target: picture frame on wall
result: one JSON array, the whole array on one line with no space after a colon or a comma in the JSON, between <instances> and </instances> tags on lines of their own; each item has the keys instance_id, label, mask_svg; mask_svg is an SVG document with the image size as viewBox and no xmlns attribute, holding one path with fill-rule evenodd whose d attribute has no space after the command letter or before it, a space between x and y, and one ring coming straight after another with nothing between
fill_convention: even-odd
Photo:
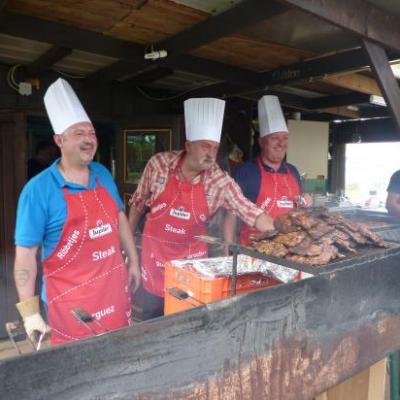
<instances>
[{"instance_id":1,"label":"picture frame on wall","mask_svg":"<svg viewBox=\"0 0 400 400\"><path fill-rule=\"evenodd\" d=\"M164 151L170 151L172 147L172 129L168 128L146 128L142 129L127 129L123 131L123 140L124 178L124 184L137 184L149 159L156 153Z\"/></svg>"}]
</instances>

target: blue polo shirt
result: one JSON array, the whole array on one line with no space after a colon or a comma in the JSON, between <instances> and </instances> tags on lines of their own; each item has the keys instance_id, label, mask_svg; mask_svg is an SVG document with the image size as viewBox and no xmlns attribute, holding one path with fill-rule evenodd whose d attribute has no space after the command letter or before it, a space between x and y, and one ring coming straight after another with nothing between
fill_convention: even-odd
<instances>
[{"instance_id":1,"label":"blue polo shirt","mask_svg":"<svg viewBox=\"0 0 400 400\"><path fill-rule=\"evenodd\" d=\"M255 204L259 193L261 182L261 175L259 167L256 159L246 162L238 168L235 172L233 177L240 187L243 193L248 199ZM287 163L283 160L277 172L265 164L262 164L266 172L275 173L281 173L286 174L288 170L294 176L298 183L301 189L301 182L300 175L297 169L294 165Z\"/></svg>"},{"instance_id":2,"label":"blue polo shirt","mask_svg":"<svg viewBox=\"0 0 400 400\"><path fill-rule=\"evenodd\" d=\"M97 187L96 178L108 191L114 199L117 204L119 211L123 210L123 204L119 195L116 185L112 176L104 166L96 162L89 163L90 176L89 174L89 188L78 184L67 182L61 174L57 167L60 160L59 158L49 167L29 181L22 190L18 203L15 236L15 244L24 247L42 246L42 260L52 253L60 239L67 214L67 207L62 188L66 187L69 193L76 193Z\"/></svg>"}]
</instances>

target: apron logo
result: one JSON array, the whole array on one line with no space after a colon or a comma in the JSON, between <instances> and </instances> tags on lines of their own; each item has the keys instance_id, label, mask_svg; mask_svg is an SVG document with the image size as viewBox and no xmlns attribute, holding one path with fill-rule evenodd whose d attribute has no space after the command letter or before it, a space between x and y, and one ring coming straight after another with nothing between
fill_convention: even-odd
<instances>
[{"instance_id":1,"label":"apron logo","mask_svg":"<svg viewBox=\"0 0 400 400\"><path fill-rule=\"evenodd\" d=\"M112 246L106 250L102 251L96 251L92 253L92 260L95 261L101 260L105 258L109 257L114 254L115 254L116 251L114 246Z\"/></svg>"},{"instance_id":2,"label":"apron logo","mask_svg":"<svg viewBox=\"0 0 400 400\"><path fill-rule=\"evenodd\" d=\"M184 211L183 207L178 208L180 209L171 208L170 212L170 216L177 218L186 220L190 220L191 214L192 213Z\"/></svg>"},{"instance_id":3,"label":"apron logo","mask_svg":"<svg viewBox=\"0 0 400 400\"><path fill-rule=\"evenodd\" d=\"M163 209L168 205L164 202L165 203L161 203L156 206L155 207L151 209L151 213L155 213L162 210Z\"/></svg>"},{"instance_id":4,"label":"apron logo","mask_svg":"<svg viewBox=\"0 0 400 400\"><path fill-rule=\"evenodd\" d=\"M288 200L289 199L285 196L282 196L280 200L277 200L277 206L280 208L285 208L292 209L294 205L293 202L294 201Z\"/></svg>"},{"instance_id":5,"label":"apron logo","mask_svg":"<svg viewBox=\"0 0 400 400\"><path fill-rule=\"evenodd\" d=\"M89 237L92 239L96 239L96 238L104 236L111 233L112 232L112 228L110 224L103 224L103 222L102 220L98 220L97 223L97 227L90 229L89 230Z\"/></svg>"},{"instance_id":6,"label":"apron logo","mask_svg":"<svg viewBox=\"0 0 400 400\"><path fill-rule=\"evenodd\" d=\"M205 250L201 250L195 253L191 254L190 253L187 257L187 259L195 259L205 257L207 256L207 251Z\"/></svg>"},{"instance_id":7,"label":"apron logo","mask_svg":"<svg viewBox=\"0 0 400 400\"><path fill-rule=\"evenodd\" d=\"M158 268L164 268L164 263L160 261L156 260L155 259L155 263Z\"/></svg>"},{"instance_id":8,"label":"apron logo","mask_svg":"<svg viewBox=\"0 0 400 400\"><path fill-rule=\"evenodd\" d=\"M102 310L96 312L91 315L97 320L101 320L100 319L115 312L115 308L114 305L112 305Z\"/></svg>"},{"instance_id":9,"label":"apron logo","mask_svg":"<svg viewBox=\"0 0 400 400\"><path fill-rule=\"evenodd\" d=\"M174 233L180 235L184 235L186 234L186 230L183 228L178 228L171 226L173 225L167 224L165 226L165 231L168 232Z\"/></svg>"},{"instance_id":10,"label":"apron logo","mask_svg":"<svg viewBox=\"0 0 400 400\"><path fill-rule=\"evenodd\" d=\"M67 242L61 249L57 254L57 257L61 260L67 255L73 245L73 244L77 243L77 240L80 235L80 231L76 230L74 230L67 240Z\"/></svg>"},{"instance_id":11,"label":"apron logo","mask_svg":"<svg viewBox=\"0 0 400 400\"><path fill-rule=\"evenodd\" d=\"M262 203L260 206L261 209L265 210L268 206L271 201L271 198L267 197Z\"/></svg>"}]
</instances>

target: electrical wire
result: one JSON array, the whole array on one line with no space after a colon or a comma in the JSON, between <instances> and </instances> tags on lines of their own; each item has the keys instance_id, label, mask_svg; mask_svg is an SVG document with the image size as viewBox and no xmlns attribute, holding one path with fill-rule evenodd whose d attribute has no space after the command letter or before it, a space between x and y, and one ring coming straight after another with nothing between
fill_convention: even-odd
<instances>
[{"instance_id":1,"label":"electrical wire","mask_svg":"<svg viewBox=\"0 0 400 400\"><path fill-rule=\"evenodd\" d=\"M19 85L15 79L14 75L17 68L18 68L23 65L19 64L16 64L10 68L7 74L7 82L10 87L14 90L18 92L19 92Z\"/></svg>"}]
</instances>

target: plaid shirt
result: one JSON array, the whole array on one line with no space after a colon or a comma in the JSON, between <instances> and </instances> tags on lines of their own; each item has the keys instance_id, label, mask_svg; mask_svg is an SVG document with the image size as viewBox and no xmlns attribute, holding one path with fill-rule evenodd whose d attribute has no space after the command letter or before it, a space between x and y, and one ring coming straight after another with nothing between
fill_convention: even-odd
<instances>
[{"instance_id":1,"label":"plaid shirt","mask_svg":"<svg viewBox=\"0 0 400 400\"><path fill-rule=\"evenodd\" d=\"M256 219L263 211L250 201L242 194L241 190L234 180L215 163L212 167L205 172L204 181L204 185L209 212L211 217L221 207L228 209L250 226L254 226ZM155 154L148 162L135 192L131 197L130 204L138 210L143 212L144 206L149 207L153 202L165 189L169 173L175 173L178 180L182 180L178 167L183 151L172 151ZM201 176L199 173L192 182L194 185L200 181Z\"/></svg>"}]
</instances>

